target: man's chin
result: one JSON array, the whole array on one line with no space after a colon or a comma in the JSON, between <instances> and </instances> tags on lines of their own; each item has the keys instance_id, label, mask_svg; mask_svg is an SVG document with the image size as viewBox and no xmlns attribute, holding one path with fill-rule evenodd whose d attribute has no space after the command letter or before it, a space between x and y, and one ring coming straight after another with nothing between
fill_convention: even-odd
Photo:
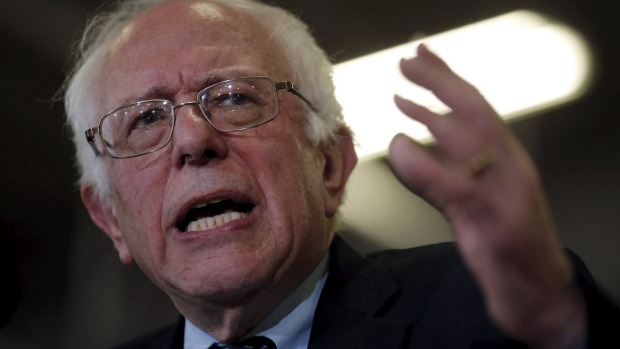
<instances>
[{"instance_id":1,"label":"man's chin","mask_svg":"<svg viewBox=\"0 0 620 349\"><path fill-rule=\"evenodd\" d=\"M213 305L236 304L241 304L254 297L263 289L269 289L274 282L273 278L274 270L266 270L265 265L261 269L255 268L260 265L257 261L250 272L248 267L239 266L232 268L219 268L215 266L206 270L194 269L185 271L171 276L170 281L164 288L172 299L190 303L213 303Z\"/></svg>"}]
</instances>

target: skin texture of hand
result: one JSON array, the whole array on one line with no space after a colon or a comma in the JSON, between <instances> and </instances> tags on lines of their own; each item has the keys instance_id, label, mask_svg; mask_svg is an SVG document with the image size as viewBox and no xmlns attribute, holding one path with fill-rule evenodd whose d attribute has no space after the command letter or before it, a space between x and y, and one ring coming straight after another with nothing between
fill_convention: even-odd
<instances>
[{"instance_id":1,"label":"skin texture of hand","mask_svg":"<svg viewBox=\"0 0 620 349\"><path fill-rule=\"evenodd\" d=\"M425 199L443 213L450 223L461 254L483 291L488 312L497 325L508 337L522 342L533 348L578 348L586 337L586 314L584 301L577 285L573 269L559 242L535 168L525 150L491 107L474 87L453 73L445 63L421 44L418 48L417 57L401 61L401 70L409 80L431 91L452 110L447 115L439 115L415 103L396 96L394 101L403 113L426 126L434 136L436 151L432 152L403 135L396 136L390 147L390 163L398 179L412 191ZM491 162L484 169L473 169L476 156L482 156Z\"/></svg>"}]
</instances>

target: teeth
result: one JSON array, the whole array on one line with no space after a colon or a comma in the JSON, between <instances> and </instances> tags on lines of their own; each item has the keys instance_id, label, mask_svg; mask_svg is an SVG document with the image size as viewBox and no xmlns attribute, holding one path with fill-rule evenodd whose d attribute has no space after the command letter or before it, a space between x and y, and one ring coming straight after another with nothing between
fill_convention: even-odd
<instances>
[{"instance_id":1,"label":"teeth","mask_svg":"<svg viewBox=\"0 0 620 349\"><path fill-rule=\"evenodd\" d=\"M198 204L193 208L201 208L206 206L210 204L215 204L220 202L224 200L222 199L217 199L219 200L214 200L207 203Z\"/></svg>"},{"instance_id":2,"label":"teeth","mask_svg":"<svg viewBox=\"0 0 620 349\"><path fill-rule=\"evenodd\" d=\"M197 221L192 221L188 226L188 231L195 231L200 229L199 222Z\"/></svg>"},{"instance_id":3,"label":"teeth","mask_svg":"<svg viewBox=\"0 0 620 349\"><path fill-rule=\"evenodd\" d=\"M190 222L187 228L187 232L206 230L214 228L225 224L231 221L237 220L242 218L246 216L246 213L238 212L229 212L211 217L202 218L198 220Z\"/></svg>"}]
</instances>

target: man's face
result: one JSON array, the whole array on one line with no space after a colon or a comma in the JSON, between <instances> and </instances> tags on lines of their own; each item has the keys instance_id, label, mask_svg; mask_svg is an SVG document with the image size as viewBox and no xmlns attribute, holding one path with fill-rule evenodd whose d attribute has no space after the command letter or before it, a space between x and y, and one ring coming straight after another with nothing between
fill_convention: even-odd
<instances>
[{"instance_id":1,"label":"man's face","mask_svg":"<svg viewBox=\"0 0 620 349\"><path fill-rule=\"evenodd\" d=\"M152 280L169 294L181 309L197 301L236 302L261 294L285 295L303 279L325 254L332 237L328 230L328 222L333 216L340 201L341 189L335 190L325 183L332 180L328 151L314 146L306 139L303 102L291 93L280 92L281 107L279 116L271 122L257 128L233 134L219 133L209 125L196 104L179 108L172 142L157 152L135 158L118 160L105 157L112 189L111 199L94 199L87 187L83 189L83 197L96 223L112 237L124 263L135 261ZM251 20L229 10L204 4L177 2L160 6L140 16L119 36L108 55L102 76L101 113L138 100L161 98L172 100L176 104L195 100L197 92L214 82L242 76L267 75L274 81L290 80L290 72L278 48L269 41L267 31ZM234 219L213 228L188 232L189 222L223 213ZM346 182L345 175L338 179Z\"/></svg>"}]
</instances>

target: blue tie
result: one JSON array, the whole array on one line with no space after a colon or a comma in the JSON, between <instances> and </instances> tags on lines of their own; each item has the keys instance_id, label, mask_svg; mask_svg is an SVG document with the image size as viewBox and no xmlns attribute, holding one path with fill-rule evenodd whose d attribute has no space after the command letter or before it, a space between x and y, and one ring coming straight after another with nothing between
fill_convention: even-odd
<instances>
[{"instance_id":1,"label":"blue tie","mask_svg":"<svg viewBox=\"0 0 620 349\"><path fill-rule=\"evenodd\" d=\"M228 343L215 343L210 346L209 349L278 349L273 341L266 337L260 336L255 336L243 340L239 342L227 344Z\"/></svg>"}]
</instances>

